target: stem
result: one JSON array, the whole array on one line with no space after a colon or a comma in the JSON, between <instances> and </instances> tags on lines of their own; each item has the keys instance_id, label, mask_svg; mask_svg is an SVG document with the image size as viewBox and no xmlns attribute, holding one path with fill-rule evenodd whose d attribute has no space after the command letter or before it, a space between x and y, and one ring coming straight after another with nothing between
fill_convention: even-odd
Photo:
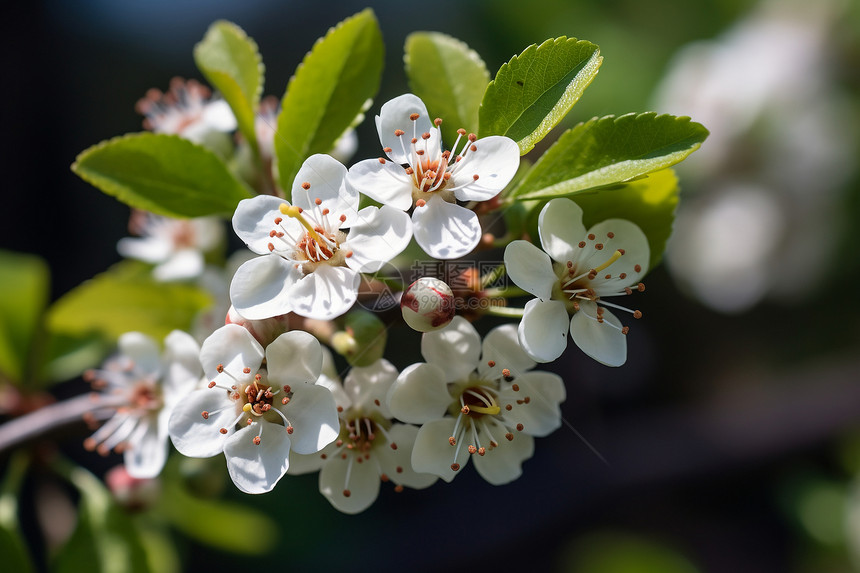
<instances>
[{"instance_id":1,"label":"stem","mask_svg":"<svg viewBox=\"0 0 860 573\"><path fill-rule=\"evenodd\" d=\"M488 315L512 318L522 318L524 314L524 308L516 308L500 306L492 306L483 310L483 313Z\"/></svg>"},{"instance_id":2,"label":"stem","mask_svg":"<svg viewBox=\"0 0 860 573\"><path fill-rule=\"evenodd\" d=\"M93 399L90 394L84 394L39 409L35 411L7 422L0 426L0 452L38 436L48 431L75 421L80 421L85 413L90 412L110 406L110 402L100 399Z\"/></svg>"}]
</instances>

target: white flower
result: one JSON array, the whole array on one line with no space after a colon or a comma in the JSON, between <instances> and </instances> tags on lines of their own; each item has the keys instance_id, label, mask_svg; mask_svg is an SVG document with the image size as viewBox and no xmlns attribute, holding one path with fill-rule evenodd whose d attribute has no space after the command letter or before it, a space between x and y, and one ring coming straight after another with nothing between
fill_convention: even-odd
<instances>
[{"instance_id":1,"label":"white flower","mask_svg":"<svg viewBox=\"0 0 860 573\"><path fill-rule=\"evenodd\" d=\"M170 437L179 452L190 457L210 457L224 452L230 476L237 487L247 493L263 493L271 490L288 469L290 450L307 454L317 452L336 438L338 425L335 401L327 388L315 385L321 370L322 356L318 340L304 331L293 331L282 334L264 350L247 330L238 325L228 324L214 332L202 345L200 357L210 387L192 392L176 408L169 422ZM260 367L265 356L266 366Z\"/></svg>"},{"instance_id":2,"label":"white flower","mask_svg":"<svg viewBox=\"0 0 860 573\"><path fill-rule=\"evenodd\" d=\"M152 272L156 279L162 281L184 280L198 277L202 274L205 266L204 254L212 250L223 241L223 225L216 217L206 217L187 219L175 219L152 214L142 211L134 211L129 226L132 233L140 236L140 238L125 237L117 243L117 250L122 256L139 260L156 265Z\"/></svg>"},{"instance_id":3,"label":"white flower","mask_svg":"<svg viewBox=\"0 0 860 573\"><path fill-rule=\"evenodd\" d=\"M381 482L394 482L396 491L402 491L404 486L419 489L427 487L436 481L437 476L430 474L419 474L412 470L410 458L418 429L414 426L391 422L392 416L386 404L386 395L398 375L397 369L386 360L379 360L370 366L352 368L342 386L335 375L325 383L335 396L341 424L338 439L314 456L291 456L291 474L320 470L319 481L320 492L340 511L351 514L359 513L369 507L378 496Z\"/></svg>"},{"instance_id":4,"label":"white flower","mask_svg":"<svg viewBox=\"0 0 860 573\"><path fill-rule=\"evenodd\" d=\"M489 200L496 196L513 178L519 165L519 148L513 140L502 136L491 136L478 140L474 134L468 134L462 129L451 150L443 152L439 127L442 119L432 121L423 102L416 95L404 94L384 104L376 121L379 137L389 161L383 158L362 161L349 168L349 180L360 192L377 201L405 210L415 207L412 216L415 240L433 258L452 259L466 255L474 249L481 237L481 228L476 213L457 204L457 200L468 202ZM463 139L460 151L455 151Z\"/></svg>"},{"instance_id":5,"label":"white flower","mask_svg":"<svg viewBox=\"0 0 860 573\"><path fill-rule=\"evenodd\" d=\"M446 329L423 334L421 350L426 362L411 365L402 372L388 394L388 402L393 416L404 421L423 425L418 432L412 454L413 471L432 473L450 482L458 470L473 456L478 474L496 486L507 483L521 476L521 463L533 454L533 437L546 436L561 425L560 404L566 398L563 383L557 375L545 372L528 372L536 363L519 348L515 326L508 324L489 331L482 344L478 334L468 321L458 315Z\"/></svg>"},{"instance_id":6,"label":"white flower","mask_svg":"<svg viewBox=\"0 0 860 573\"><path fill-rule=\"evenodd\" d=\"M367 207L358 212L359 195L346 181L346 168L329 155L313 155L304 162L296 177L292 192L292 204L276 197L262 195L240 202L233 217L234 230L253 252L263 255L246 262L236 271L230 290L232 304L243 317L254 320L293 312L308 318L328 320L345 313L356 301L361 272L374 272L408 245L412 233L408 215L391 207Z\"/></svg>"},{"instance_id":7,"label":"white flower","mask_svg":"<svg viewBox=\"0 0 860 573\"><path fill-rule=\"evenodd\" d=\"M168 92L164 93L154 88L149 90L144 98L137 102L137 111L145 116L144 127L156 133L175 134L196 143L204 143L212 133L232 132L237 128L237 121L227 102L223 100L213 100L209 89L194 80L185 81L181 78L172 78Z\"/></svg>"},{"instance_id":8,"label":"white flower","mask_svg":"<svg viewBox=\"0 0 860 573\"><path fill-rule=\"evenodd\" d=\"M582 209L569 199L553 199L544 206L539 217L538 228L543 251L523 239L514 241L507 246L504 256L507 274L515 284L537 297L526 304L525 312L518 329L520 343L528 355L540 362L549 362L559 357L566 348L568 329L577 346L595 360L609 366L621 366L626 360L626 328L605 306L632 312L637 319L642 313L605 301L606 297L628 295L635 290L643 291L645 286L638 282L648 269L650 252L647 238L638 226L628 220L610 219L597 224L586 231L582 221Z\"/></svg>"},{"instance_id":9,"label":"white flower","mask_svg":"<svg viewBox=\"0 0 860 573\"><path fill-rule=\"evenodd\" d=\"M84 376L104 395L105 404L116 410L115 414L83 444L88 449L95 449L104 454L115 448L123 451L125 465L129 475L135 478L152 478L159 474L167 458L168 420L174 407L190 393L200 381L202 372L198 356L200 347L191 336L181 331L173 331L165 339L165 350L160 357L157 343L146 335L136 332L125 333L118 340L119 355L107 362L102 370L90 371Z\"/></svg>"}]
</instances>

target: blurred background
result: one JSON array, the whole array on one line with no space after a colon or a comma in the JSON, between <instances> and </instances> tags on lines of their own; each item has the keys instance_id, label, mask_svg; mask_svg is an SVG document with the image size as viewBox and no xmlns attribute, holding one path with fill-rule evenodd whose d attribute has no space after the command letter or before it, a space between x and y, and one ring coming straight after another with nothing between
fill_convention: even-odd
<instances>
[{"instance_id":1,"label":"blurred background","mask_svg":"<svg viewBox=\"0 0 860 573\"><path fill-rule=\"evenodd\" d=\"M650 274L638 303L646 316L631 329L629 362L619 370L600 366L572 348L550 368L565 377L569 397L562 409L568 425L538 442L534 458L525 463L523 477L508 486L490 487L471 468L451 483L399 494L386 487L375 505L357 517L340 514L317 492L316 476L287 477L272 494L250 497L233 490L222 460L173 460L166 471L180 475L190 519L170 521L172 548L147 544L152 562L179 569L234 570L249 564L303 571L358 570L463 571L484 569L589 572L860 572L860 302L853 291L860 282L860 260L855 249L860 213L860 1L724 0L683 1L439 0L432 4L372 2L387 45L383 85L372 109L408 89L402 63L403 41L414 30L437 30L462 39L482 56L491 72L527 46L562 34L597 42L605 59L599 75L564 122L568 125L597 116L648 110L690 116L711 130L710 138L678 169L683 192L673 238L663 264ZM232 19L257 41L266 66L266 93L280 97L302 56L329 27L365 6L346 1L209 0L118 2L111 0L6 3L0 23L3 203L0 248L42 255L51 266L53 299L120 260L115 242L128 234L128 208L78 179L68 168L78 152L101 140L142 129L133 105L150 87L166 88L172 76L200 78L190 51L214 19ZM74 528L76 492L34 467L26 473L19 512L24 533L39 569L48 568ZM29 446L62 453L101 477L121 460L84 451L82 426ZM379 153L372 121L359 126L359 159ZM125 501L133 520L144 531L165 517ZM57 386L55 396L80 393L79 381ZM414 353L390 358L400 368L415 360ZM225 499L217 516L202 501ZM208 523L216 529L201 536L191 531ZM3 473L11 471L10 456L2 454Z\"/></svg>"}]
</instances>

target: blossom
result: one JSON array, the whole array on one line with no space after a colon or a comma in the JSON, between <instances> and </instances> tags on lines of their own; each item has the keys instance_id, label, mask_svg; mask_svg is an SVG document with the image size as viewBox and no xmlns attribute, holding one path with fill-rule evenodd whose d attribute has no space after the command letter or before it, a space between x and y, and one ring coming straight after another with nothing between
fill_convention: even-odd
<instances>
[{"instance_id":1,"label":"blossom","mask_svg":"<svg viewBox=\"0 0 860 573\"><path fill-rule=\"evenodd\" d=\"M174 408L200 382L202 371L198 356L200 347L189 334L175 329L165 339L165 351L160 354L157 342L140 332L124 333L118 340L119 355L106 362L103 369L89 371L84 375L102 395L102 403L115 411L114 415L84 443L86 448L106 454L113 449L123 452L125 466L130 476L139 479L152 478L159 474L167 458L168 420Z\"/></svg>"},{"instance_id":2,"label":"blossom","mask_svg":"<svg viewBox=\"0 0 860 573\"><path fill-rule=\"evenodd\" d=\"M644 285L638 281L647 271L650 253L647 238L638 226L628 220L608 219L586 230L582 222L582 209L569 199L553 199L544 206L539 216L538 229L543 251L524 240L513 241L506 248L504 258L508 275L515 284L537 297L526 304L524 315L518 327L519 340L528 356L540 362L549 362L559 357L566 348L568 329L577 346L595 360L609 366L621 366L626 360L626 335L628 330L606 307L628 311L638 319L642 313L603 300L607 297L633 294L633 290L644 291Z\"/></svg>"},{"instance_id":3,"label":"blossom","mask_svg":"<svg viewBox=\"0 0 860 573\"><path fill-rule=\"evenodd\" d=\"M339 411L340 429L338 439L314 456L291 456L291 462L295 462L296 470L291 469L291 473L304 473L320 469L319 482L320 491L334 507L345 513L356 514L369 507L377 498L382 482L394 482L396 491L402 491L404 486L419 489L427 487L436 481L437 476L430 474L419 474L412 470L410 459L418 428L410 425L392 422L392 416L386 404L386 395L398 375L397 368L382 358L368 367L352 367L342 386L334 374L325 382L335 396Z\"/></svg>"},{"instance_id":4,"label":"blossom","mask_svg":"<svg viewBox=\"0 0 860 573\"><path fill-rule=\"evenodd\" d=\"M196 278L202 274L205 266L204 254L212 250L223 241L223 226L217 218L207 217L188 219L176 219L165 217L142 211L134 211L129 224L131 232L140 238L128 237L119 240L117 250L122 256L139 260L156 265L152 272L156 279L162 281L182 280Z\"/></svg>"},{"instance_id":5,"label":"blossom","mask_svg":"<svg viewBox=\"0 0 860 573\"><path fill-rule=\"evenodd\" d=\"M450 482L471 456L479 475L496 486L507 483L521 476L521 463L533 455L533 437L546 436L561 425L561 415L559 405L566 397L562 379L553 373L528 371L536 364L519 346L515 327L509 323L491 330L482 342L474 327L458 315L446 329L424 333L420 351L427 362L414 364L404 369L388 393L388 402L393 416L406 422L422 425L417 434L412 454L413 471L432 473Z\"/></svg>"},{"instance_id":6,"label":"blossom","mask_svg":"<svg viewBox=\"0 0 860 573\"><path fill-rule=\"evenodd\" d=\"M253 252L262 255L245 263L237 270L230 288L231 303L243 317L254 320L295 312L304 317L328 320L345 313L356 300L360 281L360 272L374 272L408 245L412 233L407 214L388 206L359 209L359 195L346 181L346 168L330 156L318 154L307 159L297 174L292 192L292 203L276 197L262 195L240 202L233 217L234 230Z\"/></svg>"},{"instance_id":7,"label":"blossom","mask_svg":"<svg viewBox=\"0 0 860 573\"><path fill-rule=\"evenodd\" d=\"M384 104L375 122L383 149L388 158L370 159L354 164L349 171L349 180L360 192L377 201L404 210L414 207L412 218L415 238L420 247L434 258L451 259L466 255L474 249L482 237L478 214L456 203L489 200L496 196L513 178L519 165L519 148L513 140L502 136L492 136L480 139L462 129L450 151L443 151L439 126L443 120L437 118L432 122L423 101L413 94L404 94ZM460 151L456 151L462 140Z\"/></svg>"},{"instance_id":8,"label":"blossom","mask_svg":"<svg viewBox=\"0 0 860 573\"><path fill-rule=\"evenodd\" d=\"M181 78L172 78L167 94L155 88L149 90L144 98L137 102L137 111L145 116L144 127L156 133L175 134L196 143L205 143L211 134L234 131L237 127L236 119L226 100L212 99L210 90L194 80L185 81Z\"/></svg>"},{"instance_id":9,"label":"blossom","mask_svg":"<svg viewBox=\"0 0 860 573\"><path fill-rule=\"evenodd\" d=\"M193 392L179 403L169 421L169 434L178 452L190 457L211 457L223 452L231 478L238 488L247 493L269 492L288 470L290 450L307 454L317 452L336 438L338 425L336 408L331 391L315 384L320 374L322 358L319 342L311 335L302 331L292 331L282 334L264 349L247 330L238 325L228 324L219 329L202 343L200 358L205 375L210 380L208 387Z\"/></svg>"}]
</instances>

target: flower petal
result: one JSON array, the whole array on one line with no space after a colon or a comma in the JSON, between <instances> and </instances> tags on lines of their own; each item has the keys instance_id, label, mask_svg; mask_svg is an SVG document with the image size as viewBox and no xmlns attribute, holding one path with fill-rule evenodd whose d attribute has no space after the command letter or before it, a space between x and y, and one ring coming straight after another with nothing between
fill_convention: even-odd
<instances>
[{"instance_id":1,"label":"flower petal","mask_svg":"<svg viewBox=\"0 0 860 573\"><path fill-rule=\"evenodd\" d=\"M293 450L300 454L311 454L319 451L336 439L340 429L337 408L332 393L326 388L322 386L303 384L292 387L293 397L287 405L283 406L276 400L275 405L287 418L293 426L294 431L291 437Z\"/></svg>"},{"instance_id":2,"label":"flower petal","mask_svg":"<svg viewBox=\"0 0 860 573\"><path fill-rule=\"evenodd\" d=\"M345 260L349 267L360 272L376 272L386 263L405 249L412 237L412 223L408 214L391 206L384 205L380 208L371 206L363 209L358 213L357 220L352 227L346 241L340 246L353 254Z\"/></svg>"},{"instance_id":3,"label":"flower petal","mask_svg":"<svg viewBox=\"0 0 860 573\"><path fill-rule=\"evenodd\" d=\"M448 407L452 402L452 398L447 388L442 370L437 365L422 363L418 363L409 366L403 370L389 390L386 400L391 413L395 417L405 422L420 424L438 419L445 415Z\"/></svg>"},{"instance_id":4,"label":"flower petal","mask_svg":"<svg viewBox=\"0 0 860 573\"><path fill-rule=\"evenodd\" d=\"M469 321L460 316L456 316L449 325L439 330L429 332L422 334L421 349L422 355L428 363L434 364L444 372L444 382L451 382L467 378L477 367L480 360L481 346L481 339L474 327Z\"/></svg>"},{"instance_id":5,"label":"flower petal","mask_svg":"<svg viewBox=\"0 0 860 573\"><path fill-rule=\"evenodd\" d=\"M148 237L138 238L126 237L119 240L117 244L117 250L121 256L134 259L153 264L162 262L168 258L173 249L173 245L167 240L161 237Z\"/></svg>"},{"instance_id":6,"label":"flower petal","mask_svg":"<svg viewBox=\"0 0 860 573\"><path fill-rule=\"evenodd\" d=\"M288 474L293 475L301 475L309 473L318 472L327 462L329 458L335 456L339 448L333 443L320 451L312 454L298 454L292 450L290 451Z\"/></svg>"},{"instance_id":7,"label":"flower petal","mask_svg":"<svg viewBox=\"0 0 860 573\"><path fill-rule=\"evenodd\" d=\"M570 332L574 342L584 353L604 365L617 367L623 365L626 361L627 353L626 336L620 331L622 324L612 313L604 308L603 315L604 324L597 322L597 304L590 301L580 301L580 310L573 315L570 324Z\"/></svg>"},{"instance_id":8,"label":"flower petal","mask_svg":"<svg viewBox=\"0 0 860 573\"><path fill-rule=\"evenodd\" d=\"M597 241L602 242L605 247L601 250L595 250L583 267L583 272L590 268L594 268L602 264L610 258L616 250L623 250L624 254L603 271L600 274L598 279L592 282L598 295L607 292L618 292L620 289L618 285L625 286L638 283L648 270L650 257L650 250L648 241L642 230L635 224L627 220L619 219L609 219L595 225L589 229L588 233L595 235ZM610 281L606 281L603 277L609 273L613 277L618 277L623 273L627 275L620 283L614 278ZM608 237L609 232L613 234L613 239Z\"/></svg>"},{"instance_id":9,"label":"flower petal","mask_svg":"<svg viewBox=\"0 0 860 573\"><path fill-rule=\"evenodd\" d=\"M209 380L223 381L223 386L230 387L238 381L244 383L249 383L260 368L264 354L262 347L245 328L234 324L228 324L214 331L203 343L201 347L200 358L205 377ZM247 368L249 372L243 372Z\"/></svg>"},{"instance_id":10,"label":"flower petal","mask_svg":"<svg viewBox=\"0 0 860 573\"><path fill-rule=\"evenodd\" d=\"M258 196L240 201L232 218L232 225L235 233L254 253L265 255L270 253L268 246L271 242L276 248L281 247L282 242L273 239L270 235L272 230L283 231L294 237L299 237L303 231L301 225L297 220L284 216L279 209L281 205L289 205L288 201L269 195L258 195ZM282 219L279 224L275 224L275 219Z\"/></svg>"},{"instance_id":11,"label":"flower petal","mask_svg":"<svg viewBox=\"0 0 860 573\"><path fill-rule=\"evenodd\" d=\"M237 312L246 319L257 320L283 315L294 310L290 298L290 291L305 275L292 263L277 255L270 254L247 261L237 269L230 286L230 299Z\"/></svg>"},{"instance_id":12,"label":"flower petal","mask_svg":"<svg viewBox=\"0 0 860 573\"><path fill-rule=\"evenodd\" d=\"M392 418L387 403L387 396L390 389L397 379L399 374L397 368L385 359L381 359L366 367L354 367L349 371L344 382L344 390L351 399L352 405L359 410L379 412L384 418Z\"/></svg>"},{"instance_id":13,"label":"flower petal","mask_svg":"<svg viewBox=\"0 0 860 573\"><path fill-rule=\"evenodd\" d=\"M474 461L476 469L481 476L492 485L504 485L518 478L522 473L521 463L532 456L534 451L534 437L520 432L515 435L512 441L502 440L497 447L487 452L484 456L476 455Z\"/></svg>"},{"instance_id":14,"label":"flower petal","mask_svg":"<svg viewBox=\"0 0 860 573\"><path fill-rule=\"evenodd\" d=\"M523 432L529 435L541 437L546 436L560 427L561 423L561 411L559 405L565 398L565 391L562 379L557 375L548 372L534 371L515 377L515 381L510 384L505 383L499 394L499 402L506 404L510 404L513 409L505 411L505 419L510 425L523 424ZM517 391L513 390L512 385L516 383ZM528 402L523 401L528 396Z\"/></svg>"},{"instance_id":15,"label":"flower petal","mask_svg":"<svg viewBox=\"0 0 860 573\"><path fill-rule=\"evenodd\" d=\"M349 183L361 193L380 203L405 211L412 207L412 192L414 184L410 176L406 174L405 169L398 163L387 161L383 164L377 159L368 159L355 164L349 169L348 178Z\"/></svg>"},{"instance_id":16,"label":"flower petal","mask_svg":"<svg viewBox=\"0 0 860 573\"><path fill-rule=\"evenodd\" d=\"M268 378L269 382L278 386L300 384L314 384L321 372L323 357L319 341L312 335L304 331L294 330L282 334L266 347Z\"/></svg>"},{"instance_id":17,"label":"flower petal","mask_svg":"<svg viewBox=\"0 0 860 573\"><path fill-rule=\"evenodd\" d=\"M377 457L381 471L394 482L415 489L422 489L431 485L438 479L437 475L426 473L417 473L412 469L411 456L419 428L411 425L395 423L388 431L391 443L374 448L372 454ZM396 444L397 448L393 449L389 444Z\"/></svg>"},{"instance_id":18,"label":"flower petal","mask_svg":"<svg viewBox=\"0 0 860 573\"><path fill-rule=\"evenodd\" d=\"M376 117L377 130L383 148L391 148L387 155L395 162L401 164L410 163L410 140L413 136L420 138L423 133L434 129L432 121L422 100L413 94L403 94L383 104L380 111L380 115ZM404 131L404 135L399 137L394 134L397 129ZM418 118L414 122L410 119L410 115L418 113Z\"/></svg>"},{"instance_id":19,"label":"flower petal","mask_svg":"<svg viewBox=\"0 0 860 573\"><path fill-rule=\"evenodd\" d=\"M289 294L294 312L307 318L323 320L330 320L346 313L356 301L360 280L360 275L352 269L343 267L335 267L325 264L320 264L315 270L297 282Z\"/></svg>"},{"instance_id":20,"label":"flower petal","mask_svg":"<svg viewBox=\"0 0 860 573\"><path fill-rule=\"evenodd\" d=\"M246 493L256 494L270 491L286 472L289 466L289 457L291 442L283 426L263 420L234 433L225 441L224 450L229 474L237 488ZM256 435L260 436L259 446L253 442Z\"/></svg>"},{"instance_id":21,"label":"flower petal","mask_svg":"<svg viewBox=\"0 0 860 573\"><path fill-rule=\"evenodd\" d=\"M518 377L530 370L536 365L535 361L525 353L518 339L517 326L509 323L492 329L483 339L481 361L478 366L479 373L486 378L500 378L503 369L508 369L514 377ZM488 366L491 361L493 366Z\"/></svg>"},{"instance_id":22,"label":"flower petal","mask_svg":"<svg viewBox=\"0 0 860 573\"><path fill-rule=\"evenodd\" d=\"M375 464L363 460L360 454L348 452L345 460L340 456L334 456L327 461L320 471L319 480L319 490L337 510L348 514L356 514L368 508L377 498L380 488L380 478Z\"/></svg>"},{"instance_id":23,"label":"flower petal","mask_svg":"<svg viewBox=\"0 0 860 573\"><path fill-rule=\"evenodd\" d=\"M426 423L418 431L412 453L412 467L415 472L435 474L450 483L468 462L470 455L464 443L459 447L450 444L449 439L453 434L455 420L449 416L441 419ZM454 471L451 466L455 463L461 467Z\"/></svg>"},{"instance_id":24,"label":"flower petal","mask_svg":"<svg viewBox=\"0 0 860 573\"><path fill-rule=\"evenodd\" d=\"M575 260L579 243L585 239L587 234L582 221L583 211L574 201L564 198L557 198L548 202L540 212L538 223L538 229L542 247L554 260L562 263Z\"/></svg>"},{"instance_id":25,"label":"flower petal","mask_svg":"<svg viewBox=\"0 0 860 573\"><path fill-rule=\"evenodd\" d=\"M190 279L199 276L202 272L204 268L204 258L202 253L193 247L176 251L164 262L156 266L153 270L153 275L156 280L165 282Z\"/></svg>"},{"instance_id":26,"label":"flower petal","mask_svg":"<svg viewBox=\"0 0 860 573\"><path fill-rule=\"evenodd\" d=\"M202 121L210 128L218 131L227 132L237 129L237 121L229 104L224 100L212 100L204 105L202 113Z\"/></svg>"},{"instance_id":27,"label":"flower petal","mask_svg":"<svg viewBox=\"0 0 860 573\"><path fill-rule=\"evenodd\" d=\"M464 256L472 251L481 239L481 228L477 213L453 203L448 203L438 196L432 194L424 206L415 208L412 216L414 236L420 247L432 257L440 259L452 259Z\"/></svg>"},{"instance_id":28,"label":"flower petal","mask_svg":"<svg viewBox=\"0 0 860 573\"><path fill-rule=\"evenodd\" d=\"M559 280L553 269L552 262L548 255L527 241L523 240L514 240L505 248L504 258L506 271L511 280L519 287L545 301L550 299L554 284Z\"/></svg>"},{"instance_id":29,"label":"flower petal","mask_svg":"<svg viewBox=\"0 0 860 573\"><path fill-rule=\"evenodd\" d=\"M476 151L469 150L463 159L454 167L452 176L454 193L457 199L463 201L484 201L495 197L512 180L519 166L520 156L519 146L512 139L502 136L491 136L477 140L472 144Z\"/></svg>"},{"instance_id":30,"label":"flower petal","mask_svg":"<svg viewBox=\"0 0 860 573\"><path fill-rule=\"evenodd\" d=\"M358 192L346 182L347 169L338 161L329 155L321 154L315 154L306 159L297 174L293 184L291 197L293 204L305 210L313 210L317 208L315 200L320 199L319 209L328 209L334 217L338 217L342 214L346 215L347 220L344 226L352 225L358 212L359 198ZM310 185L308 189L303 188L306 183Z\"/></svg>"},{"instance_id":31,"label":"flower petal","mask_svg":"<svg viewBox=\"0 0 860 573\"><path fill-rule=\"evenodd\" d=\"M167 365L165 374L162 380L162 384L165 389L165 402L171 404L182 398L188 393L193 390L203 374L199 356L200 352L200 346L190 334L179 330L173 330L165 339L164 359Z\"/></svg>"},{"instance_id":32,"label":"flower petal","mask_svg":"<svg viewBox=\"0 0 860 573\"><path fill-rule=\"evenodd\" d=\"M519 340L524 351L532 358L538 362L550 362L561 356L567 345L567 333L569 329L569 318L563 302L551 300L543 302L538 299L533 299L525 305L525 311L518 328Z\"/></svg>"},{"instance_id":33,"label":"flower petal","mask_svg":"<svg viewBox=\"0 0 860 573\"><path fill-rule=\"evenodd\" d=\"M167 459L167 432L159 432L159 425L152 419L143 418L140 422L143 429L129 444L128 448L124 452L124 464L130 476L140 479L154 478L160 473Z\"/></svg>"},{"instance_id":34,"label":"flower petal","mask_svg":"<svg viewBox=\"0 0 860 573\"><path fill-rule=\"evenodd\" d=\"M121 354L131 359L136 369L141 373L148 375L159 375L161 368L161 364L158 345L155 340L148 336L139 332L129 332L121 335L118 341L118 348Z\"/></svg>"},{"instance_id":35,"label":"flower petal","mask_svg":"<svg viewBox=\"0 0 860 573\"><path fill-rule=\"evenodd\" d=\"M220 433L220 428L227 428L228 434L234 431L233 422L237 416L236 407L225 391L217 388L210 389L206 388L192 392L175 407L168 422L168 430L171 440L178 451L188 457L204 458L213 456L222 452L226 435ZM208 419L204 419L201 414L204 411L209 413Z\"/></svg>"}]
</instances>

